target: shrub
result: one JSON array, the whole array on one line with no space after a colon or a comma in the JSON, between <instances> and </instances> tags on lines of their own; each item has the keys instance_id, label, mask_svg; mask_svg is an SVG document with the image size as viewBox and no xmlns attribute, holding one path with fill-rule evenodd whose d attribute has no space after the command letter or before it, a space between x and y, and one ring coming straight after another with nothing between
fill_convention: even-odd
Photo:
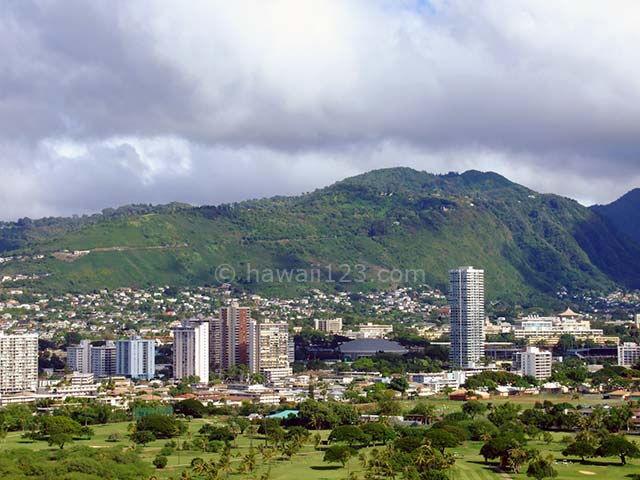
<instances>
[{"instance_id":1,"label":"shrub","mask_svg":"<svg viewBox=\"0 0 640 480\"><path fill-rule=\"evenodd\" d=\"M168 462L168 460L166 456L162 455L159 455L154 458L153 463L153 464L156 468L161 469L165 468Z\"/></svg>"}]
</instances>

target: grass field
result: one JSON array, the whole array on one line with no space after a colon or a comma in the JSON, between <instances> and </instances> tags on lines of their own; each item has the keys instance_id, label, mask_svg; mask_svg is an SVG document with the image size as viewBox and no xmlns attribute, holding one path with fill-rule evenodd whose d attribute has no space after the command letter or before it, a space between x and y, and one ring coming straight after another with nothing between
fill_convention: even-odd
<instances>
[{"instance_id":1,"label":"grass field","mask_svg":"<svg viewBox=\"0 0 640 480\"><path fill-rule=\"evenodd\" d=\"M298 480L325 480L346 479L349 473L362 471L357 459L352 459L345 468L322 462L324 451L317 451L308 443L291 461L275 459L268 465L263 464L261 457L258 453L258 476L232 473L231 478L258 478L261 473L269 471L271 480L293 479ZM583 464L576 459L562 457L561 452L566 445L560 442L567 433L553 433L554 441L548 445L540 441L530 441L528 446L539 449L543 453L552 453L557 460L556 467L559 479L624 479L633 474L640 474L640 459L629 459L628 465L622 467L618 458L594 459ZM451 480L477 480L508 479L518 480L528 478L524 473L503 476L493 465L485 465L483 459L479 454L482 442L467 442L460 447L448 450L457 456L456 464L451 473ZM73 445L87 445L97 449L119 445L130 445L127 436L128 421L114 424L92 426L95 434L91 440L80 440L64 448L69 448ZM191 460L196 457L218 460L220 454L195 451L175 451L168 459L167 467L154 473L157 479L179 478L182 470L189 469ZM22 440L20 432L10 432L0 444L0 451L17 448L40 450L51 449L45 442L34 442ZM241 434L232 450L234 471L238 469L241 459L251 444L256 448L265 442L261 436L251 438ZM150 464L167 440L157 440L140 449L142 458ZM190 422L188 432L180 437L180 442L193 438L203 424L213 420L197 419ZM443 413L459 410L461 403L441 399L433 401ZM519 398L517 402L526 404L546 399L556 402L570 400L562 396ZM114 433L119 433L123 438L117 443L107 442L108 437ZM596 398L582 398L572 403L590 404L596 403ZM328 437L330 431L320 431L324 440ZM502 399L493 399L493 403L501 403Z\"/></svg>"}]
</instances>

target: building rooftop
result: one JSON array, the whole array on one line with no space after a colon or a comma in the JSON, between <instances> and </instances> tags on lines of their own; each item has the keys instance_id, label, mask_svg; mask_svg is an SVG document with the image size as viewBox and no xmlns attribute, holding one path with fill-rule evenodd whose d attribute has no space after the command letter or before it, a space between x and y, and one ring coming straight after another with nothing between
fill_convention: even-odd
<instances>
[{"instance_id":1,"label":"building rooftop","mask_svg":"<svg viewBox=\"0 0 640 480\"><path fill-rule=\"evenodd\" d=\"M380 339L358 339L342 344L339 348L342 353L376 353L380 352L404 354L408 352L403 346L396 342Z\"/></svg>"}]
</instances>

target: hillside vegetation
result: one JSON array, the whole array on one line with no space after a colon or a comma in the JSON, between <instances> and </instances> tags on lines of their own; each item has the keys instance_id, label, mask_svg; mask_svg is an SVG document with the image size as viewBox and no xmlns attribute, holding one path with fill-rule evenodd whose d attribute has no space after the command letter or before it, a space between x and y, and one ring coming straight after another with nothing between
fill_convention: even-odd
<instances>
[{"instance_id":1,"label":"hillside vegetation","mask_svg":"<svg viewBox=\"0 0 640 480\"><path fill-rule=\"evenodd\" d=\"M244 288L255 290L297 291L314 286L352 288L365 270L366 282L357 284L357 289L378 286L380 269L423 270L425 283L444 288L448 269L462 264L486 268L488 296L521 300L538 297L553 297L560 289L572 292L609 290L617 285L640 288L640 246L619 231L600 214L564 197L539 194L493 173L471 171L460 174L433 175L404 167L374 171L341 181L329 187L297 197L279 197L218 206L192 207L181 204L125 207L94 216L65 219L22 220L0 228L0 246L6 253L44 254L44 258L8 262L0 267L0 276L14 273L51 274L29 282L43 289L80 291L125 286L145 286L157 284L217 284L216 267L227 263L236 270L235 282ZM286 269L320 269L322 280L312 284L259 282L254 272L269 268ZM93 250L69 261L51 254L64 250Z\"/></svg>"},{"instance_id":2,"label":"hillside vegetation","mask_svg":"<svg viewBox=\"0 0 640 480\"><path fill-rule=\"evenodd\" d=\"M605 217L617 228L622 232L640 244L640 187L629 192L617 200L607 205L597 205L592 207L592 209Z\"/></svg>"}]
</instances>

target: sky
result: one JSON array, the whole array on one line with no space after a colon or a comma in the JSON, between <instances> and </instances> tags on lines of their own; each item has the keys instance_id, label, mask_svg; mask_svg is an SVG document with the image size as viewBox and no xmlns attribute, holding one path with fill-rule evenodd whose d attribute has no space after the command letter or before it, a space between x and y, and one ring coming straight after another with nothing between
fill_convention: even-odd
<instances>
[{"instance_id":1,"label":"sky","mask_svg":"<svg viewBox=\"0 0 640 480\"><path fill-rule=\"evenodd\" d=\"M538 191L562 194L586 204L610 202L640 184L640 5L637 0L237 0L90 0L3 0L0 19L0 219L88 213L125 204L179 201L195 204L216 204L266 196L302 193L372 169L402 165L435 173L473 169L494 171Z\"/></svg>"}]
</instances>

